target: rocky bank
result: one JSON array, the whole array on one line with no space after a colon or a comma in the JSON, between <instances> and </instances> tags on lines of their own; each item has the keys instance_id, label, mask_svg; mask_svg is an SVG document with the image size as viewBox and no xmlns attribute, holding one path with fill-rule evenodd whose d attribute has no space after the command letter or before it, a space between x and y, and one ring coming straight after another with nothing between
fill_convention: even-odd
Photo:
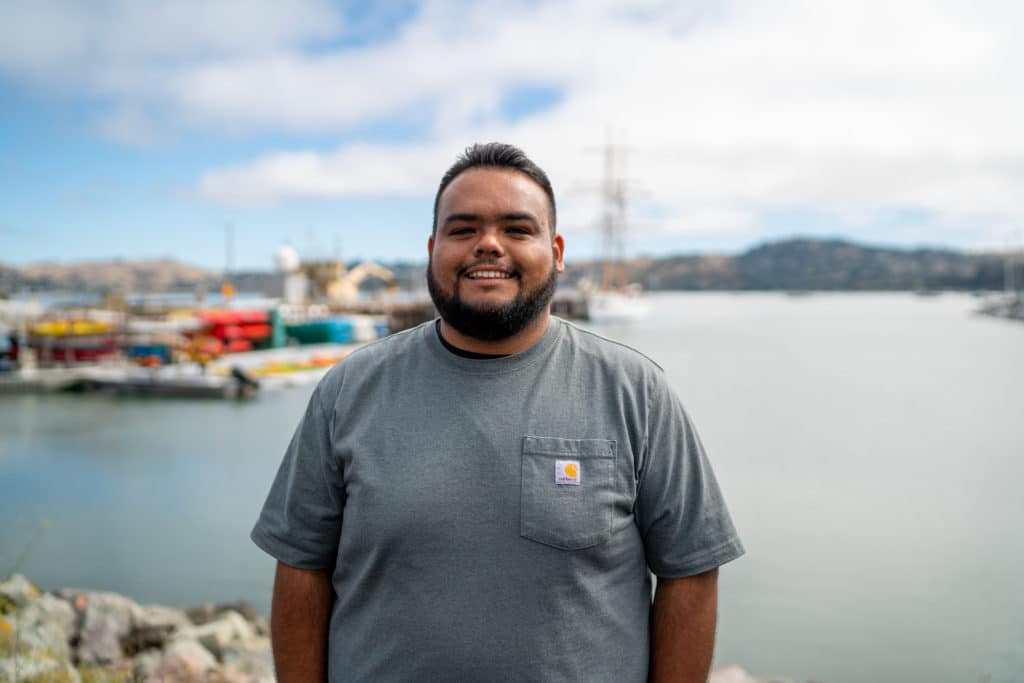
<instances>
[{"instance_id":1,"label":"rocky bank","mask_svg":"<svg viewBox=\"0 0 1024 683\"><path fill-rule=\"evenodd\" d=\"M115 593L70 589L45 594L20 574L0 582L0 683L134 683L138 681L168 683L271 683L275 682L267 620L246 604L204 605L189 609L140 604ZM754 679L736 665L713 670L708 683L786 683L778 679Z\"/></svg>"},{"instance_id":2,"label":"rocky bank","mask_svg":"<svg viewBox=\"0 0 1024 683\"><path fill-rule=\"evenodd\" d=\"M274 681L268 623L248 605L205 605L188 610L151 605L143 606L115 593L69 589L43 594L23 576L16 575L0 583L0 680L21 683L118 683L139 681L233 683L261 683Z\"/></svg>"}]
</instances>

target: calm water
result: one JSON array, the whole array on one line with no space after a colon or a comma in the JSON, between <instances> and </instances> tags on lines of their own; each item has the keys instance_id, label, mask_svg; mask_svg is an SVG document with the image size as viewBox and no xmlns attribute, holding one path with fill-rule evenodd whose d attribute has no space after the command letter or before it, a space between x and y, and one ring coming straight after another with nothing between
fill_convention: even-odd
<instances>
[{"instance_id":1,"label":"calm water","mask_svg":"<svg viewBox=\"0 0 1024 683\"><path fill-rule=\"evenodd\" d=\"M820 295L795 299L780 295L676 294L657 297L659 316L640 325L595 328L642 350L665 367L701 431L749 553L722 571L717 663L738 663L756 674L838 683L877 681L1024 682L1024 325L970 316L973 300L955 295L924 299L905 295ZM116 590L144 602L179 604L245 599L266 610L274 564L246 539L310 388L269 395L249 404L133 401L94 397L0 397L0 574L7 573L44 519L51 527L39 533L20 568L45 588L77 586Z\"/></svg>"}]
</instances>

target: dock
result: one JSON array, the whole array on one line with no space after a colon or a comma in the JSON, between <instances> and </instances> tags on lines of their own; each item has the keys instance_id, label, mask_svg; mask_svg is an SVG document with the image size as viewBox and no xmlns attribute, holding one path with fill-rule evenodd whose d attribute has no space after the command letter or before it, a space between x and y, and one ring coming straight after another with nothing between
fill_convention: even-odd
<instances>
[{"instance_id":1,"label":"dock","mask_svg":"<svg viewBox=\"0 0 1024 683\"><path fill-rule=\"evenodd\" d=\"M420 299L367 301L343 306L320 305L316 320L361 314L375 317L381 329L350 325L346 335L320 334L317 341L333 343L300 343L314 341L294 335L299 344L252 350L233 351L237 341L227 333L259 328L262 342L281 321L280 309L275 310L276 319L265 313L258 320L241 317L250 310L205 311L208 334L229 341L208 352L194 340L190 352L171 354L167 341L154 342L146 340L141 357L135 347L128 347L110 321L49 322L36 324L60 325L90 324L103 326L103 353L83 354L76 349L92 349L99 334L71 333L44 335L29 362L0 369L0 394L76 392L138 397L236 399L249 398L265 391L316 382L339 360L377 335L407 329L437 317L431 299ZM557 292L550 307L553 314L567 319L588 319L588 299L575 290ZM124 328L137 335L181 334L183 322L140 318L129 319ZM194 322L186 333L200 329L203 323ZM230 320L223 318L227 313L235 316ZM387 328L383 328L383 317L387 318ZM283 333L277 344L285 342Z\"/></svg>"},{"instance_id":2,"label":"dock","mask_svg":"<svg viewBox=\"0 0 1024 683\"><path fill-rule=\"evenodd\" d=\"M0 373L0 394L12 394L74 392L84 393L101 392L110 394L170 398L202 398L235 399L254 395L258 386L245 377L207 373L198 364L181 364L157 368L147 368L123 364L82 364L68 367L32 368Z\"/></svg>"},{"instance_id":3,"label":"dock","mask_svg":"<svg viewBox=\"0 0 1024 683\"><path fill-rule=\"evenodd\" d=\"M143 367L125 362L112 362L70 365L65 367L29 368L0 373L0 394L76 392L84 393L98 392L121 396L160 398L182 398L239 399L250 398L260 392L316 382L339 360L363 344L326 344L274 349L225 355L205 365L197 363L179 363L158 367Z\"/></svg>"},{"instance_id":4,"label":"dock","mask_svg":"<svg viewBox=\"0 0 1024 683\"><path fill-rule=\"evenodd\" d=\"M1024 321L1024 297L1020 292L1003 295L983 304L978 311L980 314L1012 320L1019 321Z\"/></svg>"}]
</instances>

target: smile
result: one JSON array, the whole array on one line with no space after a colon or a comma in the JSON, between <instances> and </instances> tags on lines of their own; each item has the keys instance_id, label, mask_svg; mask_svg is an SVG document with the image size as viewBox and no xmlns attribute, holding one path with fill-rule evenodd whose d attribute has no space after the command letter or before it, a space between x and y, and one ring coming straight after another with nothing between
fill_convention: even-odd
<instances>
[{"instance_id":1,"label":"smile","mask_svg":"<svg viewBox=\"0 0 1024 683\"><path fill-rule=\"evenodd\" d=\"M466 274L465 277L471 279L511 279L515 276L506 272L494 270L480 270Z\"/></svg>"}]
</instances>

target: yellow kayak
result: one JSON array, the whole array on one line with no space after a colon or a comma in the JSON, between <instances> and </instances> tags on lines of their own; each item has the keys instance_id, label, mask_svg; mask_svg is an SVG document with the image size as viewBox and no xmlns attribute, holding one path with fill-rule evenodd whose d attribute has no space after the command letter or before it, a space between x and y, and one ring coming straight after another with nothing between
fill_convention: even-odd
<instances>
[{"instance_id":1,"label":"yellow kayak","mask_svg":"<svg viewBox=\"0 0 1024 683\"><path fill-rule=\"evenodd\" d=\"M59 337L96 335L109 333L114 326L109 322L90 320L53 320L36 323L30 327L31 334L39 336L59 336Z\"/></svg>"}]
</instances>

